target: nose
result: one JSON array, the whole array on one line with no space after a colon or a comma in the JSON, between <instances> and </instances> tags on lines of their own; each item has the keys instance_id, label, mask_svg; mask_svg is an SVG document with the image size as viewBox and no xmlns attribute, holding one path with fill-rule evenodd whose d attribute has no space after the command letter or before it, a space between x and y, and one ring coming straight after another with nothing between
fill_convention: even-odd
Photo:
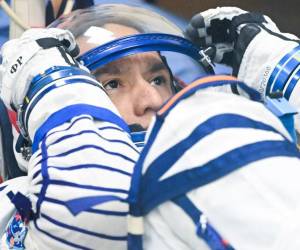
<instances>
[{"instance_id":1,"label":"nose","mask_svg":"<svg viewBox=\"0 0 300 250\"><path fill-rule=\"evenodd\" d=\"M138 84L134 85L136 86L135 97L136 101L134 106L135 112L136 115L139 116L148 115L148 113L154 113L160 108L164 101L158 89L153 86L148 82L144 80L140 80Z\"/></svg>"}]
</instances>

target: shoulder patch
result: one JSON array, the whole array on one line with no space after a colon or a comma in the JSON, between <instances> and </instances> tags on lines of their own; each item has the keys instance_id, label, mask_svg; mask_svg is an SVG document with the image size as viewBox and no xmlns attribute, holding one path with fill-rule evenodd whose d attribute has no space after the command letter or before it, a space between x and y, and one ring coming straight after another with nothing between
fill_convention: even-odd
<instances>
[{"instance_id":1,"label":"shoulder patch","mask_svg":"<svg viewBox=\"0 0 300 250\"><path fill-rule=\"evenodd\" d=\"M20 214L17 213L13 218L6 231L6 242L8 246L9 249L16 250L23 250L25 249L24 242L28 229L24 222L22 220Z\"/></svg>"}]
</instances>

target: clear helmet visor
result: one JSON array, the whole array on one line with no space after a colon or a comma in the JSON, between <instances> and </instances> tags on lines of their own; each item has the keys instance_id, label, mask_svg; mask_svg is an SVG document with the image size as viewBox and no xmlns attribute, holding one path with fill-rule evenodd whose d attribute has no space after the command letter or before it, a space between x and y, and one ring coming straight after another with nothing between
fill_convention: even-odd
<instances>
[{"instance_id":1,"label":"clear helmet visor","mask_svg":"<svg viewBox=\"0 0 300 250\"><path fill-rule=\"evenodd\" d=\"M67 29L73 33L79 46L80 52L78 60L89 69L99 82L103 85L111 99L124 119L130 127L132 139L138 147L142 147L145 133L144 129L148 127L153 116L163 103L169 99L175 92L186 84L207 74L207 69L203 67L201 50L185 39L182 30L163 17L151 11L137 7L119 4L102 4L86 9L78 10L60 18L48 27ZM137 94L131 96L133 92Z\"/></svg>"},{"instance_id":2,"label":"clear helmet visor","mask_svg":"<svg viewBox=\"0 0 300 250\"><path fill-rule=\"evenodd\" d=\"M156 52L163 56L164 60L173 76L181 83L188 83L206 74L207 71L200 62L202 59L199 48L195 47L192 43L185 39L182 30L165 18L154 12L143 8L128 5L118 4L100 4L87 9L77 10L66 16L59 18L49 26L70 30L75 37L80 49L80 55L79 60L94 73L100 68L107 64L120 59L124 57L128 57L136 54L150 52Z\"/></svg>"}]
</instances>

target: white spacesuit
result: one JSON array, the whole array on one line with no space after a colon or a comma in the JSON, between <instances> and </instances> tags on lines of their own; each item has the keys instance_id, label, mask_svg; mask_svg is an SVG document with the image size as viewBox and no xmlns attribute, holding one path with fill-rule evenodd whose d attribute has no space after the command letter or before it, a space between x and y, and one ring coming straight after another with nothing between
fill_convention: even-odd
<instances>
[{"instance_id":1,"label":"white spacesuit","mask_svg":"<svg viewBox=\"0 0 300 250\"><path fill-rule=\"evenodd\" d=\"M129 222L129 240L131 249L141 249L142 241L146 249L299 249L300 242L297 236L299 229L299 151L289 141L280 126L262 106L238 97L218 92L216 88L207 88L204 92L199 89L206 87L196 82L171 99L158 113L147 143L136 166L131 193L132 197L131 213L132 229ZM194 16L186 34L195 42L205 47L213 45L216 50L213 55L214 61L229 64L233 69L233 74L258 91L266 106L270 108L274 100L269 98L283 95L299 110L297 98L298 48L298 42L295 36L280 33L274 24L266 17L229 7L209 10ZM231 90L245 96L252 96L243 85L233 84ZM212 78L198 81L224 85L227 79ZM282 114L281 119L287 129L290 125ZM272 109L276 115L285 109L284 105L277 110ZM296 115L296 129L299 134L299 116ZM278 98L279 103L284 104L284 99ZM294 133L289 134L296 139Z\"/></svg>"},{"instance_id":2,"label":"white spacesuit","mask_svg":"<svg viewBox=\"0 0 300 250\"><path fill-rule=\"evenodd\" d=\"M171 249L297 249L300 245L297 235L299 228L300 159L291 124L293 111L283 99L265 98L265 92L261 92L271 112L262 103L256 82L259 77L264 77L256 54L264 44L278 38L264 31L261 23L256 25L259 30L247 43L241 55L237 72L240 79L245 81L247 85L230 76L210 76L194 81L167 101L158 111L149 128L146 144L141 155L131 139L128 125L131 121L112 94L121 85L113 81L105 81L100 78L112 70L104 66L116 62L143 56L152 56L160 63L149 69L150 73L159 66L159 71L169 72L162 82L161 77L150 80L149 96L165 82L170 83L174 91L183 79L173 78L169 51L188 56L201 62L199 67L207 71L211 70L212 65L203 51L184 38L176 28L157 16L141 9L122 7L125 11L102 23L82 23L74 13L57 27L70 28L74 19L80 34L74 34L81 49L89 50L79 58L80 63L73 59L76 51L75 41L70 32L58 29L26 31L21 38L7 43L2 50L4 60L1 69L1 96L7 107L17 109L21 133L32 146L32 152L27 169L27 175L3 183L0 187L0 231L2 235L6 229L2 249L19 246L28 249L127 249ZM205 29L212 20L222 20L227 17L231 26L233 16L240 16L240 10L229 8L202 13L203 23L196 19L196 29ZM216 46L215 60L220 61L227 52L240 53L242 49L231 46L237 44L242 33L237 25L237 40L222 41L229 47ZM280 40L287 51L273 49L274 57L279 61L298 44L292 41ZM18 237L25 232L14 233L11 217L28 225L25 239L21 244ZM77 12L81 16L108 11L116 7L110 6L93 7L90 12ZM134 29L127 33L116 37L113 23ZM276 69L277 62L269 61L270 70ZM245 63L251 72L251 77L247 76ZM201 40L203 32L197 31L200 36L192 38ZM242 96L232 94L231 90L238 91ZM275 116L274 112L283 119L283 123ZM149 30L139 28L154 26ZM298 89L295 84L292 94ZM86 25L82 30L80 24Z\"/></svg>"}]
</instances>

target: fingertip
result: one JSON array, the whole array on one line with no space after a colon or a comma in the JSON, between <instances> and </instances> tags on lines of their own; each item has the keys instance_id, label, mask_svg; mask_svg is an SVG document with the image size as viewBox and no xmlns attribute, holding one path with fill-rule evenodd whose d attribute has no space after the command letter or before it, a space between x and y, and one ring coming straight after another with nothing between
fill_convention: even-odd
<instances>
[{"instance_id":1,"label":"fingertip","mask_svg":"<svg viewBox=\"0 0 300 250\"><path fill-rule=\"evenodd\" d=\"M190 22L192 26L196 27L194 28L205 27L205 23L204 18L201 14L202 13L200 13L196 14L196 15L192 17L191 22Z\"/></svg>"},{"instance_id":2,"label":"fingertip","mask_svg":"<svg viewBox=\"0 0 300 250\"><path fill-rule=\"evenodd\" d=\"M198 33L196 29L190 24L189 23L185 31L185 35L192 40L194 40L198 39Z\"/></svg>"}]
</instances>

